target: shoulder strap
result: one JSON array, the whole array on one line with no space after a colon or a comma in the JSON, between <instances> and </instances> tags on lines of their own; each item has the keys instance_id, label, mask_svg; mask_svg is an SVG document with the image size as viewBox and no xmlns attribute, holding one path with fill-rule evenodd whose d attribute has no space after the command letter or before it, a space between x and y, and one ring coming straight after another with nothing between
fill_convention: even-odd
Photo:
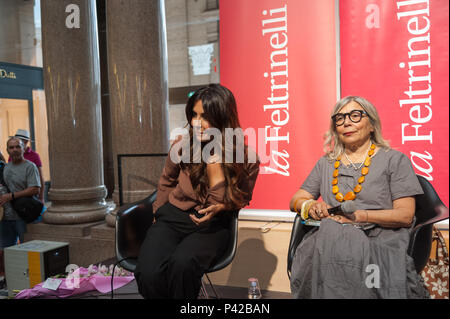
<instances>
[{"instance_id":1,"label":"shoulder strap","mask_svg":"<svg viewBox=\"0 0 450 319\"><path fill-rule=\"evenodd\" d=\"M4 185L6 188L8 192L10 192L8 187L5 182L4 177L4 169L6 165L4 162L0 162L0 184Z\"/></svg>"},{"instance_id":2,"label":"shoulder strap","mask_svg":"<svg viewBox=\"0 0 450 319\"><path fill-rule=\"evenodd\" d=\"M0 184L4 185L5 184L4 182L3 173L5 165L4 162L0 161Z\"/></svg>"}]
</instances>

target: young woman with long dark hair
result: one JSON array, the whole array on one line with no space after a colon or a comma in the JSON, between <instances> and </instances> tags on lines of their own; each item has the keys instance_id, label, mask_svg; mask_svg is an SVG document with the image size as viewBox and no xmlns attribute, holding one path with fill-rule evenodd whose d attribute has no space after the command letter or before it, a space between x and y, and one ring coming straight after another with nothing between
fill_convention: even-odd
<instances>
[{"instance_id":1,"label":"young woman with long dark hair","mask_svg":"<svg viewBox=\"0 0 450 319\"><path fill-rule=\"evenodd\" d=\"M186 106L186 116L189 128L189 134L176 140L173 144L158 184L157 198L153 206L155 222L150 228L141 248L135 273L140 293L146 298L197 298L201 285L201 278L212 263L223 254L228 242L231 211L240 209L249 203L259 170L259 161L243 142L243 135L238 134L235 138L227 138L227 130L239 132L240 127L235 99L230 90L218 84L212 84L196 91L189 99ZM231 153L233 160L229 161Z\"/></svg>"}]
</instances>

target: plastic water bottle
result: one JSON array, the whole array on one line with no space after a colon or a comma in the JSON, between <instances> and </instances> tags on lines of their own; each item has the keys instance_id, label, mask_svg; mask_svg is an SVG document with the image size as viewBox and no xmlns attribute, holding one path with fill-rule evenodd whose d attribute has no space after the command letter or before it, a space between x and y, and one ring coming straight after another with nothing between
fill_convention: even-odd
<instances>
[{"instance_id":1,"label":"plastic water bottle","mask_svg":"<svg viewBox=\"0 0 450 319\"><path fill-rule=\"evenodd\" d=\"M259 283L257 278L249 278L248 281L249 281L248 296L249 299L260 299L261 297L261 293Z\"/></svg>"}]
</instances>

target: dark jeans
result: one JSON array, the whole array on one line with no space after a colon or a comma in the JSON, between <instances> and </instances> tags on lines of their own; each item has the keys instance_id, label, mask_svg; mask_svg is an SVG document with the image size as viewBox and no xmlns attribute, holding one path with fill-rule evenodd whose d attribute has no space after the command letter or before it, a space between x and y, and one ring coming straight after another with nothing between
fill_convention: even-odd
<instances>
[{"instance_id":1,"label":"dark jeans","mask_svg":"<svg viewBox=\"0 0 450 319\"><path fill-rule=\"evenodd\" d=\"M21 244L24 242L24 235L26 231L26 223L21 219L17 220L6 220L0 221L0 249L16 245L19 238Z\"/></svg>"},{"instance_id":2,"label":"dark jeans","mask_svg":"<svg viewBox=\"0 0 450 319\"><path fill-rule=\"evenodd\" d=\"M194 210L183 211L167 202L155 212L156 222L151 226L141 247L135 274L140 294L145 298L160 299L172 298L179 299L197 299L201 285L201 278L212 263L223 254L229 239L229 234L227 218L216 218L208 225L199 227L193 223L189 216Z\"/></svg>"}]
</instances>

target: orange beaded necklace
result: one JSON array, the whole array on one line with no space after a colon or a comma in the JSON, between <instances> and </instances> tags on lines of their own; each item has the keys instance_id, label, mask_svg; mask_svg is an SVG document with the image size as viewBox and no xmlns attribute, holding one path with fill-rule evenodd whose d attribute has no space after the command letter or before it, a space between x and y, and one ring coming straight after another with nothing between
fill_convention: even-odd
<instances>
[{"instance_id":1,"label":"orange beaded necklace","mask_svg":"<svg viewBox=\"0 0 450 319\"><path fill-rule=\"evenodd\" d=\"M361 177L358 178L358 184L354 187L353 191L349 191L345 196L339 191L338 182L339 168L341 163L341 155L337 158L334 164L333 178L332 183L332 193L335 194L335 198L340 202L349 200L353 200L356 198L356 194L362 190L362 184L365 179L365 175L367 175L369 171L369 167L371 164L371 159L374 154L374 151L376 146L372 143L370 147L366 158L364 162L364 166L361 170Z\"/></svg>"}]
</instances>

